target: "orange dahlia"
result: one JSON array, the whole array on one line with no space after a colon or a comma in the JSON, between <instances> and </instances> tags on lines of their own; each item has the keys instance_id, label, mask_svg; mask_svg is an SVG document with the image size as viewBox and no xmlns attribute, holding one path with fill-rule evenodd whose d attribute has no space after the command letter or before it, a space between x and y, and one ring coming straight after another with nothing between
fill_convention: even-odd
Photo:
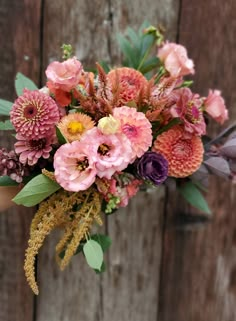
<instances>
[{"instance_id":1,"label":"orange dahlia","mask_svg":"<svg viewBox=\"0 0 236 321\"><path fill-rule=\"evenodd\" d=\"M154 142L153 151L159 152L168 160L169 166L168 175L175 177L186 177L190 175L196 171L200 166L203 160L203 156L204 150L202 142L200 137L187 133L182 126L178 125L165 132L158 136Z\"/></svg>"},{"instance_id":2,"label":"orange dahlia","mask_svg":"<svg viewBox=\"0 0 236 321\"><path fill-rule=\"evenodd\" d=\"M63 117L58 125L58 127L67 140L70 142L77 140L80 140L81 137L85 132L94 127L95 124L91 117L87 115L80 113L72 113Z\"/></svg>"},{"instance_id":3,"label":"orange dahlia","mask_svg":"<svg viewBox=\"0 0 236 321\"><path fill-rule=\"evenodd\" d=\"M114 69L108 73L107 77L108 83L108 84L111 88L115 88L118 84L119 92L119 97L118 106L126 105L128 102L133 101L137 102L141 90L143 90L147 85L147 79L138 71L134 69L126 67L122 67L120 68Z\"/></svg>"}]
</instances>

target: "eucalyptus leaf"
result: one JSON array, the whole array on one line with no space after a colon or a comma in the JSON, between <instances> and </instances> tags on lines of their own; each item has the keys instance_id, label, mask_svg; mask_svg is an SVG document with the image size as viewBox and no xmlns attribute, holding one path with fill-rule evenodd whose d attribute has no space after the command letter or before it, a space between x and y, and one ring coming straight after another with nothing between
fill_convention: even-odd
<instances>
[{"instance_id":1,"label":"eucalyptus leaf","mask_svg":"<svg viewBox=\"0 0 236 321\"><path fill-rule=\"evenodd\" d=\"M10 111L12 107L13 103L6 100L0 99L0 115L3 116L9 116Z\"/></svg>"},{"instance_id":2,"label":"eucalyptus leaf","mask_svg":"<svg viewBox=\"0 0 236 321\"><path fill-rule=\"evenodd\" d=\"M90 267L99 271L100 271L102 266L103 260L103 253L101 245L97 242L91 239L84 244L83 251L87 262Z\"/></svg>"},{"instance_id":3,"label":"eucalyptus leaf","mask_svg":"<svg viewBox=\"0 0 236 321\"><path fill-rule=\"evenodd\" d=\"M12 180L9 176L0 176L0 186L15 186L19 185L16 181Z\"/></svg>"},{"instance_id":4,"label":"eucalyptus leaf","mask_svg":"<svg viewBox=\"0 0 236 321\"><path fill-rule=\"evenodd\" d=\"M190 181L189 181L178 187L178 189L181 194L186 200L189 203L194 207L206 213L207 214L211 214L211 210L209 208L207 203L205 199L197 187Z\"/></svg>"},{"instance_id":5,"label":"eucalyptus leaf","mask_svg":"<svg viewBox=\"0 0 236 321\"><path fill-rule=\"evenodd\" d=\"M37 90L38 88L33 81L21 73L17 73L15 81L15 89L18 96L22 95L23 94L23 90L26 88L30 90Z\"/></svg>"},{"instance_id":6,"label":"eucalyptus leaf","mask_svg":"<svg viewBox=\"0 0 236 321\"><path fill-rule=\"evenodd\" d=\"M236 158L236 139L235 137L227 141L226 142L220 149L220 150L222 153L224 155L229 158Z\"/></svg>"},{"instance_id":7,"label":"eucalyptus leaf","mask_svg":"<svg viewBox=\"0 0 236 321\"><path fill-rule=\"evenodd\" d=\"M16 204L21 205L28 207L34 206L38 204L46 198L61 188L59 184L42 174L39 174L39 175L35 177L27 183L21 191L15 196L13 200Z\"/></svg>"},{"instance_id":8,"label":"eucalyptus leaf","mask_svg":"<svg viewBox=\"0 0 236 321\"><path fill-rule=\"evenodd\" d=\"M224 158L220 157L214 157L211 157L204 161L204 163L209 170L214 174L221 177L228 178L229 178L230 172L231 172L230 169L229 164Z\"/></svg>"},{"instance_id":9,"label":"eucalyptus leaf","mask_svg":"<svg viewBox=\"0 0 236 321\"><path fill-rule=\"evenodd\" d=\"M14 130L14 127L10 121L11 120L7 120L5 121L0 121L0 130Z\"/></svg>"}]
</instances>

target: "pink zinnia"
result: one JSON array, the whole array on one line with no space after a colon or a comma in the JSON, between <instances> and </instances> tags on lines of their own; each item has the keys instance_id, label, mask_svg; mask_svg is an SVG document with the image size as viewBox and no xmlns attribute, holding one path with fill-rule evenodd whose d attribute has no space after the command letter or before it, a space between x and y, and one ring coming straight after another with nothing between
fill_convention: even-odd
<instances>
[{"instance_id":1,"label":"pink zinnia","mask_svg":"<svg viewBox=\"0 0 236 321\"><path fill-rule=\"evenodd\" d=\"M25 89L23 95L18 97L14 104L10 113L10 118L12 123L15 128L17 133L29 140L37 140L43 138L47 136L54 131L55 124L57 124L59 120L59 112L58 107L53 99L47 95L43 93L36 90L32 91Z\"/></svg>"},{"instance_id":2,"label":"pink zinnia","mask_svg":"<svg viewBox=\"0 0 236 321\"><path fill-rule=\"evenodd\" d=\"M96 153L96 163L97 175L100 177L105 177L110 179L113 174L117 171L121 171L126 168L131 161L132 151L130 143L126 136L121 133L106 135L102 134L102 132L95 127L84 134L81 139L81 142L93 146L94 153Z\"/></svg>"},{"instance_id":3,"label":"pink zinnia","mask_svg":"<svg viewBox=\"0 0 236 321\"><path fill-rule=\"evenodd\" d=\"M54 156L55 177L57 181L65 190L70 191L76 192L87 189L94 183L97 172L94 161L95 159L94 155L93 150L89 144L78 141L73 141L72 143L68 143L61 146L57 151Z\"/></svg>"},{"instance_id":4,"label":"pink zinnia","mask_svg":"<svg viewBox=\"0 0 236 321\"><path fill-rule=\"evenodd\" d=\"M114 118L119 120L121 125L120 129L122 133L126 135L126 137L130 140L132 149L132 163L136 157L140 157L148 150L152 143L152 135L151 124L142 112L137 112L136 108L131 108L124 106L123 107L115 108L113 114Z\"/></svg>"},{"instance_id":5,"label":"pink zinnia","mask_svg":"<svg viewBox=\"0 0 236 321\"><path fill-rule=\"evenodd\" d=\"M173 106L170 110L172 117L178 117L183 121L185 130L190 133L194 133L198 135L204 135L206 131L206 126L202 110L202 100L198 94L193 94L189 88L182 88L175 91L176 101Z\"/></svg>"},{"instance_id":6,"label":"pink zinnia","mask_svg":"<svg viewBox=\"0 0 236 321\"><path fill-rule=\"evenodd\" d=\"M40 158L48 159L50 157L50 153L52 149L52 146L51 146L54 142L55 137L53 136L54 135L43 138L36 140L28 140L19 134L17 134L16 137L18 141L16 142L14 146L15 148L15 152L20 155L19 159L22 164L27 164L31 166L36 164Z\"/></svg>"}]
</instances>

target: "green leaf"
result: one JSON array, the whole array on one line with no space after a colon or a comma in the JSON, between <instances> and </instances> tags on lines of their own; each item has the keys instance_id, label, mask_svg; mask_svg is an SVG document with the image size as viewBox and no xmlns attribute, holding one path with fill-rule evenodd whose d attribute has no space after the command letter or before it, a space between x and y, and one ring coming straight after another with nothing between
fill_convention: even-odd
<instances>
[{"instance_id":1,"label":"green leaf","mask_svg":"<svg viewBox=\"0 0 236 321\"><path fill-rule=\"evenodd\" d=\"M42 174L39 174L39 175L35 177L27 183L21 191L15 196L13 200L16 204L21 205L28 207L34 206L39 203L62 187L59 184Z\"/></svg>"},{"instance_id":2,"label":"green leaf","mask_svg":"<svg viewBox=\"0 0 236 321\"><path fill-rule=\"evenodd\" d=\"M152 57L148 59L142 66L139 70L141 73L145 74L158 67L160 62L160 60L156 57Z\"/></svg>"},{"instance_id":3,"label":"green leaf","mask_svg":"<svg viewBox=\"0 0 236 321\"><path fill-rule=\"evenodd\" d=\"M131 67L136 69L138 66L138 62L137 57L138 59L138 54L131 44L123 35L119 34L117 37L120 48L126 59L128 68L129 67Z\"/></svg>"},{"instance_id":4,"label":"green leaf","mask_svg":"<svg viewBox=\"0 0 236 321\"><path fill-rule=\"evenodd\" d=\"M0 115L5 116L9 116L10 111L12 107L13 103L6 100L0 99Z\"/></svg>"},{"instance_id":5,"label":"green leaf","mask_svg":"<svg viewBox=\"0 0 236 321\"><path fill-rule=\"evenodd\" d=\"M110 237L106 235L100 234L95 234L91 236L91 239L95 241L100 244L101 247L103 252L105 252L110 246L112 242Z\"/></svg>"},{"instance_id":6,"label":"green leaf","mask_svg":"<svg viewBox=\"0 0 236 321\"><path fill-rule=\"evenodd\" d=\"M100 274L106 271L106 266L104 261L103 260L100 270L96 269L93 270L98 274Z\"/></svg>"},{"instance_id":7,"label":"green leaf","mask_svg":"<svg viewBox=\"0 0 236 321\"><path fill-rule=\"evenodd\" d=\"M211 210L209 208L207 203L205 199L197 187L190 181L189 181L184 184L178 187L178 189L182 196L194 207L206 213L207 214L211 214Z\"/></svg>"},{"instance_id":8,"label":"green leaf","mask_svg":"<svg viewBox=\"0 0 236 321\"><path fill-rule=\"evenodd\" d=\"M65 137L57 126L56 127L56 133L59 144L63 144L68 143L68 142Z\"/></svg>"},{"instance_id":9,"label":"green leaf","mask_svg":"<svg viewBox=\"0 0 236 321\"><path fill-rule=\"evenodd\" d=\"M97 242L91 239L84 244L83 251L87 262L90 267L97 270L101 271L101 269L103 261L103 253L101 245Z\"/></svg>"},{"instance_id":10,"label":"green leaf","mask_svg":"<svg viewBox=\"0 0 236 321\"><path fill-rule=\"evenodd\" d=\"M126 30L126 32L125 32L130 39L133 44L135 48L139 49L140 47L140 39L139 35L131 28L129 26Z\"/></svg>"},{"instance_id":11,"label":"green leaf","mask_svg":"<svg viewBox=\"0 0 236 321\"><path fill-rule=\"evenodd\" d=\"M5 121L0 121L0 130L14 130L14 127L10 121L11 120L7 120Z\"/></svg>"},{"instance_id":12,"label":"green leaf","mask_svg":"<svg viewBox=\"0 0 236 321\"><path fill-rule=\"evenodd\" d=\"M173 118L167 125L163 127L155 134L154 138L155 138L162 133L168 130L174 126L180 123L182 121L178 118Z\"/></svg>"},{"instance_id":13,"label":"green leaf","mask_svg":"<svg viewBox=\"0 0 236 321\"><path fill-rule=\"evenodd\" d=\"M16 181L12 180L9 176L0 176L0 186L15 186L19 185Z\"/></svg>"},{"instance_id":14,"label":"green leaf","mask_svg":"<svg viewBox=\"0 0 236 321\"><path fill-rule=\"evenodd\" d=\"M17 73L15 81L15 89L18 96L22 95L23 94L23 90L26 88L30 90L37 90L38 88L33 81L21 73Z\"/></svg>"}]
</instances>

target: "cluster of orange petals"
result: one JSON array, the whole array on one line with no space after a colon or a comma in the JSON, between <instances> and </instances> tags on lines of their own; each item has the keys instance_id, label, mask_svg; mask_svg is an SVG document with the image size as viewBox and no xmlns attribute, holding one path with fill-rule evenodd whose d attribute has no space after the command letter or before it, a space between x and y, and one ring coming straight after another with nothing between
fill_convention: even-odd
<instances>
[{"instance_id":1,"label":"cluster of orange petals","mask_svg":"<svg viewBox=\"0 0 236 321\"><path fill-rule=\"evenodd\" d=\"M173 127L167 131L158 136L154 142L153 151L159 152L168 160L169 166L168 175L174 177L180 178L186 177L190 175L196 171L200 166L203 160L203 156L204 150L202 142L200 137L192 135L186 132L182 126L178 125Z\"/></svg>"}]
</instances>

